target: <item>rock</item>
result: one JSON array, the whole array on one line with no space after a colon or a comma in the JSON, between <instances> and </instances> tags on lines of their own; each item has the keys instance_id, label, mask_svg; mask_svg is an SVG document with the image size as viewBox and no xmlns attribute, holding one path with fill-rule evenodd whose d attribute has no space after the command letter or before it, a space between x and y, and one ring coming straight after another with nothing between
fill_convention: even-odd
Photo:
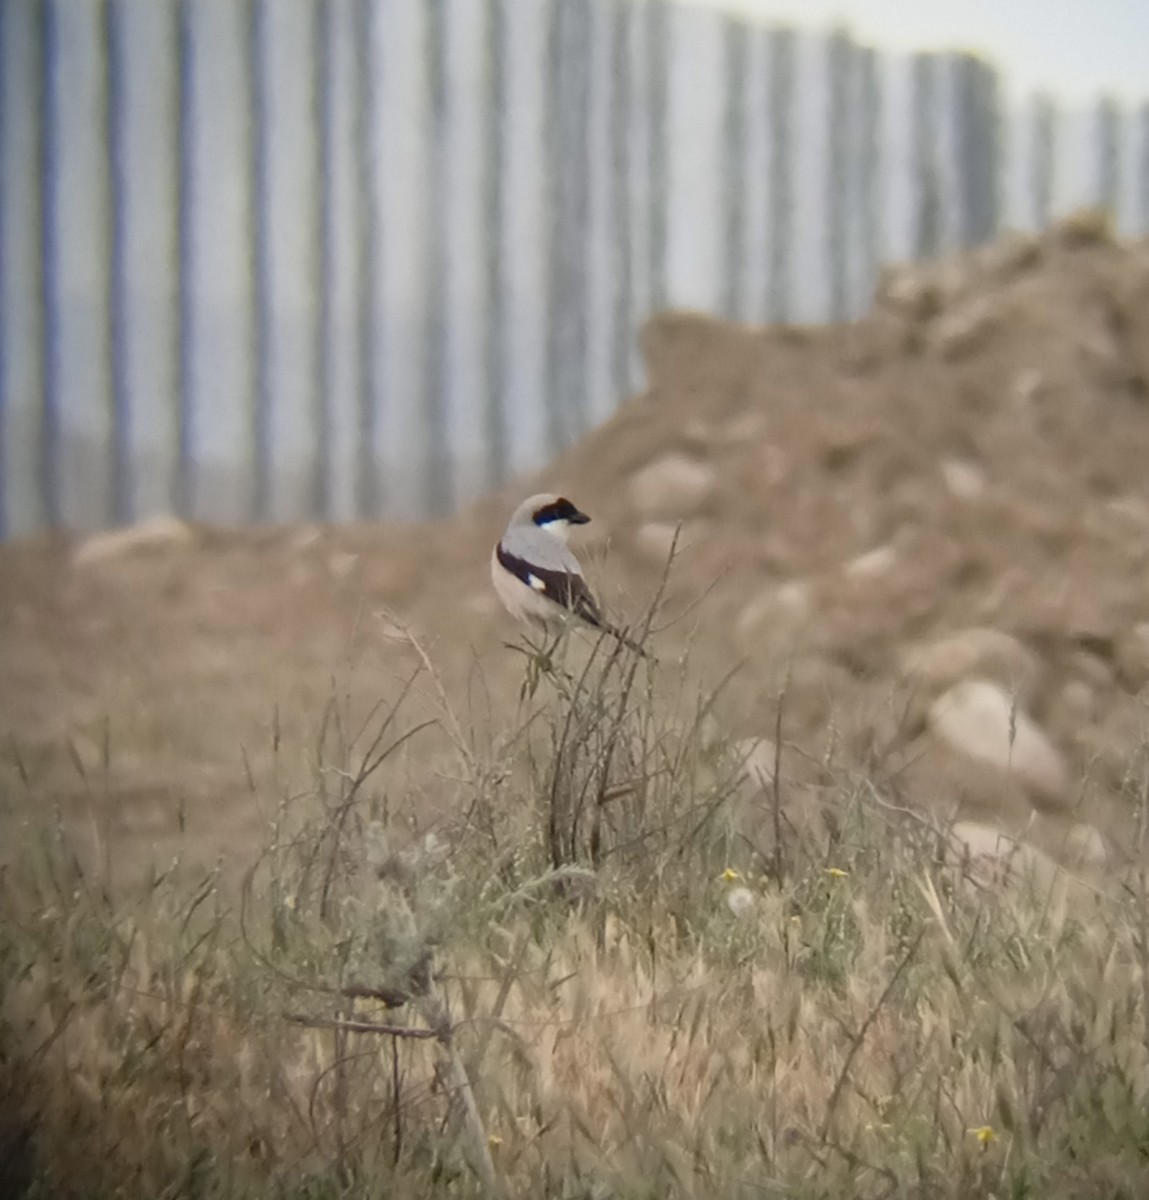
<instances>
[{"instance_id":1,"label":"rock","mask_svg":"<svg viewBox=\"0 0 1149 1200\"><path fill-rule=\"evenodd\" d=\"M775 742L769 738L744 738L732 746L735 763L740 764L741 774L738 783L747 796L760 799L765 791L773 784L776 761L779 761ZM808 755L800 753L784 744L780 760L783 786L815 784L820 775L819 765Z\"/></svg>"},{"instance_id":2,"label":"rock","mask_svg":"<svg viewBox=\"0 0 1149 1200\"><path fill-rule=\"evenodd\" d=\"M1048 727L1066 740L1076 741L1079 731L1097 720L1098 706L1096 693L1090 684L1080 679L1070 679L1055 693L1045 713L1045 720Z\"/></svg>"},{"instance_id":3,"label":"rock","mask_svg":"<svg viewBox=\"0 0 1149 1200\"><path fill-rule=\"evenodd\" d=\"M763 437L768 427L768 422L764 414L758 411L750 410L727 422L719 428L715 436L716 442L729 445L743 445L757 440Z\"/></svg>"},{"instance_id":4,"label":"rock","mask_svg":"<svg viewBox=\"0 0 1149 1200\"><path fill-rule=\"evenodd\" d=\"M1104 837L1095 826L1085 823L1077 823L1071 827L1065 839L1064 854L1067 864L1072 867L1104 868L1108 864L1109 854Z\"/></svg>"},{"instance_id":5,"label":"rock","mask_svg":"<svg viewBox=\"0 0 1149 1200\"><path fill-rule=\"evenodd\" d=\"M634 547L643 557L659 566L665 566L673 547L678 555L699 539L700 523L692 522L680 527L678 523L666 521L653 521L642 524L634 533Z\"/></svg>"},{"instance_id":6,"label":"rock","mask_svg":"<svg viewBox=\"0 0 1149 1200\"><path fill-rule=\"evenodd\" d=\"M1115 519L1132 526L1139 534L1149 529L1149 502L1136 495L1127 495L1107 502L1103 510Z\"/></svg>"},{"instance_id":7,"label":"rock","mask_svg":"<svg viewBox=\"0 0 1149 1200\"><path fill-rule=\"evenodd\" d=\"M898 560L897 552L892 544L886 544L860 555L848 563L844 569L847 576L854 579L872 579L888 573L896 564Z\"/></svg>"},{"instance_id":8,"label":"rock","mask_svg":"<svg viewBox=\"0 0 1149 1200\"><path fill-rule=\"evenodd\" d=\"M1016 776L1004 776L996 766L974 759L954 748L927 730L889 758L882 773L897 777L902 794L916 807L939 814L944 819L981 819L1013 826L1022 824L1033 816L1033 802L1029 792Z\"/></svg>"},{"instance_id":9,"label":"rock","mask_svg":"<svg viewBox=\"0 0 1149 1200\"><path fill-rule=\"evenodd\" d=\"M1141 622L1124 631L1117 637L1114 649L1118 675L1126 689L1133 694L1139 693L1149 682L1149 622Z\"/></svg>"},{"instance_id":10,"label":"rock","mask_svg":"<svg viewBox=\"0 0 1149 1200\"><path fill-rule=\"evenodd\" d=\"M1045 382L1042 372L1033 367L1028 367L1021 370L1012 381L1011 390L1011 397L1014 404L1021 409L1028 408L1037 397Z\"/></svg>"},{"instance_id":11,"label":"rock","mask_svg":"<svg viewBox=\"0 0 1149 1200\"><path fill-rule=\"evenodd\" d=\"M967 354L981 347L1001 324L1001 319L990 299L983 297L978 297L961 304L938 318L930 329L928 344L945 358L954 358Z\"/></svg>"},{"instance_id":12,"label":"rock","mask_svg":"<svg viewBox=\"0 0 1149 1200\"><path fill-rule=\"evenodd\" d=\"M767 626L779 626L785 629L791 629L807 620L811 613L813 604L809 585L802 580L795 580L764 591L743 608L736 621L738 635L745 642L757 640Z\"/></svg>"},{"instance_id":13,"label":"rock","mask_svg":"<svg viewBox=\"0 0 1149 1200\"><path fill-rule=\"evenodd\" d=\"M188 524L175 516L161 515L132 526L95 534L88 537L77 547L72 556L73 565L81 567L118 560L142 553L153 553L176 547L190 546L197 541L196 531Z\"/></svg>"},{"instance_id":14,"label":"rock","mask_svg":"<svg viewBox=\"0 0 1149 1200\"><path fill-rule=\"evenodd\" d=\"M948 491L957 499L971 501L979 499L986 491L986 480L984 472L977 464L962 460L951 459L942 461L941 468L942 476Z\"/></svg>"},{"instance_id":15,"label":"rock","mask_svg":"<svg viewBox=\"0 0 1149 1200\"><path fill-rule=\"evenodd\" d=\"M1103 207L1082 207L1070 213L1054 226L1052 233L1057 240L1068 246L1087 245L1093 243L1111 243L1114 239L1114 229L1112 215Z\"/></svg>"},{"instance_id":16,"label":"rock","mask_svg":"<svg viewBox=\"0 0 1149 1200\"><path fill-rule=\"evenodd\" d=\"M936 694L961 680L974 676L989 678L1027 696L1034 686L1040 670L1038 659L1013 636L989 627L972 627L928 643L913 646L902 655L901 669L907 679Z\"/></svg>"},{"instance_id":17,"label":"rock","mask_svg":"<svg viewBox=\"0 0 1149 1200\"><path fill-rule=\"evenodd\" d=\"M985 885L1001 885L1026 879L1046 885L1059 874L1056 863L1036 848L1009 836L992 827L972 822L958 822L951 828L946 849L946 860L967 870L975 882Z\"/></svg>"},{"instance_id":18,"label":"rock","mask_svg":"<svg viewBox=\"0 0 1149 1200\"><path fill-rule=\"evenodd\" d=\"M933 733L950 746L978 762L993 766L1003 773L1015 776L1037 797L1052 805L1064 806L1068 798L1068 772L1062 756L1038 725L996 684L984 679L966 679L953 686L933 703L927 716Z\"/></svg>"},{"instance_id":19,"label":"rock","mask_svg":"<svg viewBox=\"0 0 1149 1200\"><path fill-rule=\"evenodd\" d=\"M653 519L671 519L688 516L696 512L709 500L715 489L716 479L714 467L677 452L672 452L640 469L631 479L630 490L633 503L644 516Z\"/></svg>"},{"instance_id":20,"label":"rock","mask_svg":"<svg viewBox=\"0 0 1149 1200\"><path fill-rule=\"evenodd\" d=\"M345 581L358 567L361 558L357 553L342 551L335 551L328 557L328 568L332 577L338 581Z\"/></svg>"},{"instance_id":21,"label":"rock","mask_svg":"<svg viewBox=\"0 0 1149 1200\"><path fill-rule=\"evenodd\" d=\"M738 761L742 762L742 776L752 789L764 789L770 786L774 779L775 764L777 756L775 743L771 739L761 738L757 739L744 739L735 745L734 749Z\"/></svg>"}]
</instances>

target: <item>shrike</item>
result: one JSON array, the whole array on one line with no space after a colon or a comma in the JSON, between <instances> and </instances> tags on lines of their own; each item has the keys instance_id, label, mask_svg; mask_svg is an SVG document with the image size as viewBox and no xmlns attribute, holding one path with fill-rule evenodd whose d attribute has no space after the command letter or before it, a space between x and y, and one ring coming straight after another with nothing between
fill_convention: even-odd
<instances>
[{"instance_id":1,"label":"shrike","mask_svg":"<svg viewBox=\"0 0 1149 1200\"><path fill-rule=\"evenodd\" d=\"M593 627L602 630L640 654L646 654L640 646L604 619L577 559L566 544L571 526L587 524L591 519L562 496L544 493L528 498L515 510L503 535L491 555L491 574L495 591L512 617L554 632L569 623L572 614Z\"/></svg>"}]
</instances>

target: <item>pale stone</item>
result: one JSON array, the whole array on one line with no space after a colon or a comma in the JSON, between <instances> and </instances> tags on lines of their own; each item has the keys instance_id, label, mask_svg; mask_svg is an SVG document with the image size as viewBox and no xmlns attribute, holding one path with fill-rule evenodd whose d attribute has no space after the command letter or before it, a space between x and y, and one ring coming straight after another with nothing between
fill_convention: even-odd
<instances>
[{"instance_id":1,"label":"pale stone","mask_svg":"<svg viewBox=\"0 0 1149 1200\"><path fill-rule=\"evenodd\" d=\"M356 553L341 551L331 553L328 562L329 571L335 580L344 581L354 572L360 562L360 556Z\"/></svg>"},{"instance_id":2,"label":"pale stone","mask_svg":"<svg viewBox=\"0 0 1149 1200\"><path fill-rule=\"evenodd\" d=\"M992 827L972 822L958 822L950 829L946 857L951 863L965 867L978 882L998 885L1027 879L1046 885L1058 875L1057 864L1041 851Z\"/></svg>"},{"instance_id":3,"label":"pale stone","mask_svg":"<svg viewBox=\"0 0 1149 1200\"><path fill-rule=\"evenodd\" d=\"M1064 804L1067 798L1068 774L1062 756L1042 730L1001 687L984 679L966 679L952 687L934 702L929 711L929 724L934 733L950 746L978 762L990 765L1017 778L1036 795L1049 802Z\"/></svg>"},{"instance_id":4,"label":"pale stone","mask_svg":"<svg viewBox=\"0 0 1149 1200\"><path fill-rule=\"evenodd\" d=\"M779 586L765 590L746 605L737 618L737 630L740 637L746 640L755 638L765 625L779 624L789 628L804 621L809 615L813 606L809 585L803 581L795 580Z\"/></svg>"},{"instance_id":5,"label":"pale stone","mask_svg":"<svg viewBox=\"0 0 1149 1200\"><path fill-rule=\"evenodd\" d=\"M716 485L716 476L713 466L673 451L641 469L631 478L630 491L635 507L647 517L665 519L690 515L703 506L713 493Z\"/></svg>"},{"instance_id":6,"label":"pale stone","mask_svg":"<svg viewBox=\"0 0 1149 1200\"><path fill-rule=\"evenodd\" d=\"M86 566L121 559L138 553L159 551L170 548L188 546L196 542L196 533L190 525L174 516L161 515L132 526L90 535L74 550L72 562L77 566Z\"/></svg>"},{"instance_id":7,"label":"pale stone","mask_svg":"<svg viewBox=\"0 0 1149 1200\"><path fill-rule=\"evenodd\" d=\"M1046 711L1046 723L1052 729L1072 739L1083 726L1089 725L1096 720L1098 712L1097 698L1093 688L1083 680L1073 679L1065 683L1054 696Z\"/></svg>"},{"instance_id":8,"label":"pale stone","mask_svg":"<svg viewBox=\"0 0 1149 1200\"><path fill-rule=\"evenodd\" d=\"M943 356L951 358L964 355L982 345L1001 323L1000 317L989 298L977 297L961 304L937 319L930 330L928 338L930 345Z\"/></svg>"},{"instance_id":9,"label":"pale stone","mask_svg":"<svg viewBox=\"0 0 1149 1200\"><path fill-rule=\"evenodd\" d=\"M763 436L768 426L767 418L760 412L752 410L743 414L719 428L715 439L727 444L738 444L756 440Z\"/></svg>"},{"instance_id":10,"label":"pale stone","mask_svg":"<svg viewBox=\"0 0 1149 1200\"><path fill-rule=\"evenodd\" d=\"M297 528L292 535L289 542L290 551L301 553L310 549L321 541L324 531L322 527L315 523L305 523Z\"/></svg>"},{"instance_id":11,"label":"pale stone","mask_svg":"<svg viewBox=\"0 0 1149 1200\"><path fill-rule=\"evenodd\" d=\"M699 538L699 523L691 523L687 525L666 521L653 521L642 524L634 533L634 548L644 557L660 565L665 565L669 558L673 547L676 554L682 553Z\"/></svg>"},{"instance_id":12,"label":"pale stone","mask_svg":"<svg viewBox=\"0 0 1149 1200\"><path fill-rule=\"evenodd\" d=\"M1036 398L1044 383L1042 372L1032 366L1020 371L1015 377L1012 384L1012 397L1014 402L1018 407L1025 408Z\"/></svg>"},{"instance_id":13,"label":"pale stone","mask_svg":"<svg viewBox=\"0 0 1149 1200\"><path fill-rule=\"evenodd\" d=\"M775 744L771 739L760 738L758 739L745 739L736 744L734 749L738 759L741 763L743 777L756 787L765 788L773 783L777 753Z\"/></svg>"},{"instance_id":14,"label":"pale stone","mask_svg":"<svg viewBox=\"0 0 1149 1200\"><path fill-rule=\"evenodd\" d=\"M942 462L941 467L942 476L948 491L957 499L971 501L978 499L983 495L986 489L986 480L984 472L977 464L962 460L950 459Z\"/></svg>"},{"instance_id":15,"label":"pale stone","mask_svg":"<svg viewBox=\"0 0 1149 1200\"><path fill-rule=\"evenodd\" d=\"M898 557L897 552L892 544L886 544L860 555L848 563L845 568L846 575L855 579L872 579L887 573L896 565Z\"/></svg>"},{"instance_id":16,"label":"pale stone","mask_svg":"<svg viewBox=\"0 0 1149 1200\"><path fill-rule=\"evenodd\" d=\"M1106 513L1118 520L1132 524L1141 530L1149 529L1149 502L1139 496L1133 495L1128 495L1107 502L1105 506Z\"/></svg>"},{"instance_id":17,"label":"pale stone","mask_svg":"<svg viewBox=\"0 0 1149 1200\"><path fill-rule=\"evenodd\" d=\"M1116 665L1123 684L1131 693L1139 693L1149 682L1149 622L1141 622L1122 632L1116 640L1115 649Z\"/></svg>"},{"instance_id":18,"label":"pale stone","mask_svg":"<svg viewBox=\"0 0 1149 1200\"><path fill-rule=\"evenodd\" d=\"M902 656L902 671L905 676L932 691L939 691L969 676L987 676L1024 693L1033 685L1040 668L1036 657L1014 637L1001 631L987 627L973 627L930 642L911 647Z\"/></svg>"},{"instance_id":19,"label":"pale stone","mask_svg":"<svg viewBox=\"0 0 1149 1200\"><path fill-rule=\"evenodd\" d=\"M1065 859L1071 866L1101 868L1107 865L1109 858L1108 846L1101 832L1094 826L1087 823L1077 823L1070 828L1065 840Z\"/></svg>"}]
</instances>

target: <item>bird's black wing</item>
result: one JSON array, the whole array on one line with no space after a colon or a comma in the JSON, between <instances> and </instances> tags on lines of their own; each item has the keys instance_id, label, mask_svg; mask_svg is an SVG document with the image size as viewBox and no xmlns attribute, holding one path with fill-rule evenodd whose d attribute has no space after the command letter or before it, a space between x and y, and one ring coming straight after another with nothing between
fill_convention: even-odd
<instances>
[{"instance_id":1,"label":"bird's black wing","mask_svg":"<svg viewBox=\"0 0 1149 1200\"><path fill-rule=\"evenodd\" d=\"M500 542L496 552L499 563L527 586L596 627L602 626L601 614L583 575L560 569L540 567L512 554Z\"/></svg>"}]
</instances>

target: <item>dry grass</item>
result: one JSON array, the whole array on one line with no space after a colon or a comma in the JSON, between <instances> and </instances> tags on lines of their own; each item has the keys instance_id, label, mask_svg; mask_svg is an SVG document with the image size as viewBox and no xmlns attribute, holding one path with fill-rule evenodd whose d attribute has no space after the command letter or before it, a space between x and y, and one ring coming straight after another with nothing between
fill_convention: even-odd
<instances>
[{"instance_id":1,"label":"dry grass","mask_svg":"<svg viewBox=\"0 0 1149 1200\"><path fill-rule=\"evenodd\" d=\"M503 739L479 746L443 694L436 724L409 722L402 704L356 726L336 698L322 719L314 789L307 797L265 797L276 814L266 851L235 904L210 874L192 889L159 875L132 897L112 899L51 827L33 835L3 879L0 949L0 1194L32 1197L329 1197L365 1194L534 1197L841 1196L1141 1196L1149 1193L1149 1013L1144 889L983 888L939 859L939 832L888 805L869 782L842 776L820 792L818 813L800 812L781 771L778 789L751 786L708 718L713 697L696 697L673 666L656 667L605 643L548 654L531 647L520 719ZM431 835L415 837L392 812L387 769L435 738L455 752L456 817Z\"/></svg>"}]
</instances>

